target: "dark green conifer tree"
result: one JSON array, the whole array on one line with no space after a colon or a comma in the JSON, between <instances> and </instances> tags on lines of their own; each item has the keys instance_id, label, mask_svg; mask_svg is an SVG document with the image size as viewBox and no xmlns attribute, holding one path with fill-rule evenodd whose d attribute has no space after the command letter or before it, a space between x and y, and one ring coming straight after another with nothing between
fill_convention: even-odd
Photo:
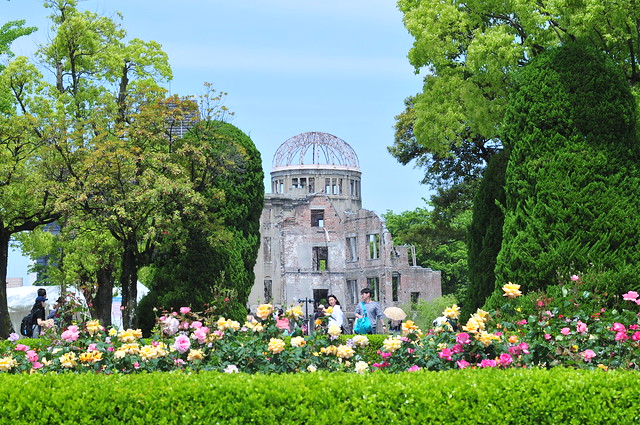
<instances>
[{"instance_id":1,"label":"dark green conifer tree","mask_svg":"<svg viewBox=\"0 0 640 425\"><path fill-rule=\"evenodd\" d=\"M154 316L150 309L176 310L182 306L189 306L196 311L212 308L212 313L240 320L246 316L246 304L254 279L254 268L260 241L259 222L264 200L263 172L260 154L252 140L243 132L231 124L219 121L200 122L184 138L199 138L207 142L211 159L208 172L199 174L197 185L199 191L212 200L210 209L205 212L205 221L187 222L187 238L183 240L184 246L170 245L163 247L156 256L150 275L150 292L140 303L140 323L146 331L153 326ZM211 235L207 229L220 229L220 224L223 230Z\"/></svg>"},{"instance_id":2,"label":"dark green conifer tree","mask_svg":"<svg viewBox=\"0 0 640 425\"><path fill-rule=\"evenodd\" d=\"M538 56L519 73L504 120L503 140L510 151L505 183L506 203L502 245L496 264L496 291L492 297L496 302L501 296L501 286L510 281L521 285L524 292L567 281L572 273L597 270L608 287L590 288L617 294L639 287L640 273L640 186L638 176L640 153L636 135L636 114L634 98L621 70L605 55L581 44L571 44L550 50Z\"/></svg>"},{"instance_id":3,"label":"dark green conifer tree","mask_svg":"<svg viewBox=\"0 0 640 425\"><path fill-rule=\"evenodd\" d=\"M502 242L502 228L504 220L503 210L505 202L504 184L505 180L505 174L508 158L508 150L503 150L492 157L486 169L474 199L471 224L469 228L468 239L468 253L469 283L460 291L459 298L461 306L461 317L466 318L480 308L495 289L495 276L494 272L497 256L500 250Z\"/></svg>"}]
</instances>

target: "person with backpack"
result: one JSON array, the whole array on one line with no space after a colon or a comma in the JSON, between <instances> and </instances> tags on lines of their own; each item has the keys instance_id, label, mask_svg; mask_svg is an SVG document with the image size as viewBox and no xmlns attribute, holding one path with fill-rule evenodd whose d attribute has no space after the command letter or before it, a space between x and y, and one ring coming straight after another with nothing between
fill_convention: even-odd
<instances>
[{"instance_id":1,"label":"person with backpack","mask_svg":"<svg viewBox=\"0 0 640 425\"><path fill-rule=\"evenodd\" d=\"M387 329L383 319L383 314L379 304L371 299L371 292L370 288L363 288L361 291L361 302L356 305L355 313L356 321L356 327L354 327L354 333L359 333L356 331L357 323L357 319L360 319L364 317L368 317L371 327L369 331L364 333L373 334L377 334L377 324L379 320L382 324L382 331L386 333Z\"/></svg>"},{"instance_id":2,"label":"person with backpack","mask_svg":"<svg viewBox=\"0 0 640 425\"><path fill-rule=\"evenodd\" d=\"M31 336L33 338L38 338L40 335L41 329L45 324L45 316L46 318L45 309L45 304L48 299L44 296L39 295L35 300L34 305L31 310L31 314L33 319L33 328Z\"/></svg>"}]
</instances>

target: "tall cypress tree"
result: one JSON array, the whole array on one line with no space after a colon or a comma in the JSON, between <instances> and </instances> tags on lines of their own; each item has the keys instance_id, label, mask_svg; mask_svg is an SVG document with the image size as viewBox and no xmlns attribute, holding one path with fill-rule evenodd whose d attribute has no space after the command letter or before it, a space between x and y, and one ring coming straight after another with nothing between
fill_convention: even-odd
<instances>
[{"instance_id":1,"label":"tall cypress tree","mask_svg":"<svg viewBox=\"0 0 640 425\"><path fill-rule=\"evenodd\" d=\"M238 319L246 317L246 304L254 279L254 267L260 242L259 222L264 200L263 170L260 154L252 140L243 132L231 124L219 121L200 122L185 135L184 139L197 138L203 140L211 161L193 180L199 191L212 200L210 209L205 212L206 221L187 222L187 238L183 239L184 246L176 244L163 247L156 256L150 276L150 293L140 302L140 324L146 331L153 326L152 307L174 311L182 306L189 306L196 310L214 307L215 313ZM222 224L223 231L211 232L206 229L219 229Z\"/></svg>"},{"instance_id":2,"label":"tall cypress tree","mask_svg":"<svg viewBox=\"0 0 640 425\"><path fill-rule=\"evenodd\" d=\"M640 232L638 164L640 160L640 151L636 137L636 113L634 99L620 69L605 55L580 44L571 44L550 50L538 56L517 75L515 89L511 96L504 123L504 142L511 150L505 182L506 204L502 246L496 263L496 288L510 281L519 284L526 290L535 290L553 284L575 272L598 269L610 286L595 289L616 293L640 287Z\"/></svg>"},{"instance_id":3,"label":"tall cypress tree","mask_svg":"<svg viewBox=\"0 0 640 425\"><path fill-rule=\"evenodd\" d=\"M505 191L504 193L505 174L508 158L508 150L504 150L493 156L487 166L474 200L472 216L472 222L469 228L468 239L468 255L469 283L461 292L459 299L462 308L461 317L467 317L481 307L494 290L495 282L494 270L497 256L500 250L502 242L502 230L504 218Z\"/></svg>"}]
</instances>

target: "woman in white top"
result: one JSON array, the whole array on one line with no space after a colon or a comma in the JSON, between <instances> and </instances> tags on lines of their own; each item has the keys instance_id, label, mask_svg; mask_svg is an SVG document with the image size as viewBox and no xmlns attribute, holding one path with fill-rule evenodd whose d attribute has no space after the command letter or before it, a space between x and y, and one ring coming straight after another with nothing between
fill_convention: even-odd
<instances>
[{"instance_id":1,"label":"woman in white top","mask_svg":"<svg viewBox=\"0 0 640 425\"><path fill-rule=\"evenodd\" d=\"M341 309L339 301L335 295L329 295L327 299L330 307L332 307L332 312L329 318L328 322L328 326L336 325L340 327L344 334L344 326L343 328L344 320L344 314Z\"/></svg>"}]
</instances>

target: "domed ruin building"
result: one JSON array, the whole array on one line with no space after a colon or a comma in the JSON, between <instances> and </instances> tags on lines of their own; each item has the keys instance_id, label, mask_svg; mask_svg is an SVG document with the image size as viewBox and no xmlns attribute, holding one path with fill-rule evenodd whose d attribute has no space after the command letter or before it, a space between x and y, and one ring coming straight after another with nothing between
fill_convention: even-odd
<instances>
[{"instance_id":1,"label":"domed ruin building","mask_svg":"<svg viewBox=\"0 0 640 425\"><path fill-rule=\"evenodd\" d=\"M406 246L394 246L391 236L381 219L373 212L362 208L361 185L362 176L357 155L348 143L330 134L318 132L306 132L298 135L284 142L274 154L271 176L271 193L265 195L265 203L261 218L261 233L262 241L255 268L256 280L248 301L253 312L259 303L268 302L285 307L302 300L313 299L315 305L325 301L330 293L336 295L348 316L352 317L355 306L360 300L359 291L365 287L371 288L373 298L381 303L382 308L441 296L441 276L439 271L418 267L412 250Z\"/></svg>"}]
</instances>

